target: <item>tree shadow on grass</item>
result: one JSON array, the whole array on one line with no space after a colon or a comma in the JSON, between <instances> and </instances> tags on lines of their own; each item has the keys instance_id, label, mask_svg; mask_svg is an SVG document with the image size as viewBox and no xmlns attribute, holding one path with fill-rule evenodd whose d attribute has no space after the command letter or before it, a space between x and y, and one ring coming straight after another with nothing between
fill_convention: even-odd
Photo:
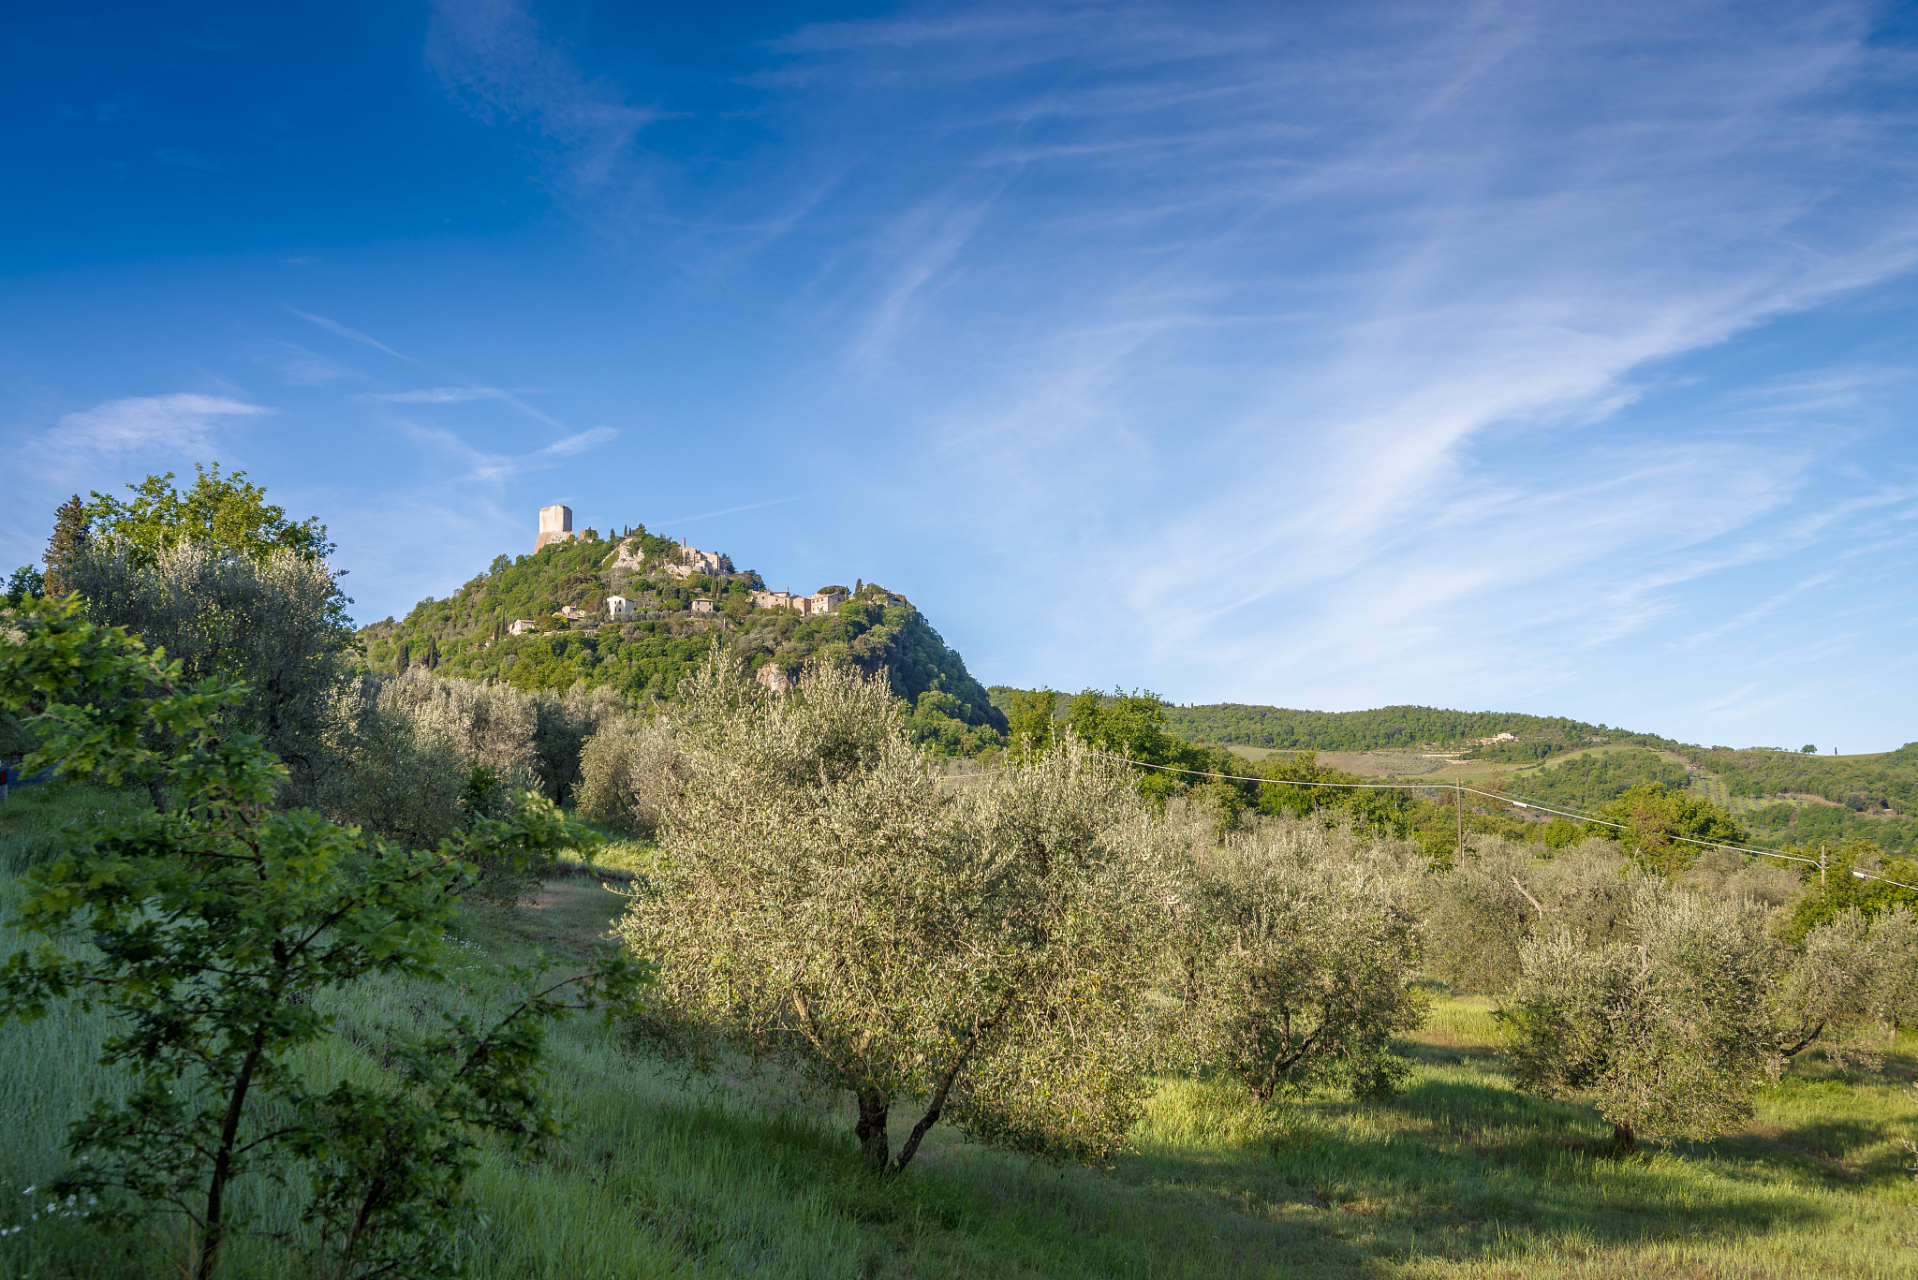
<instances>
[{"instance_id":1,"label":"tree shadow on grass","mask_svg":"<svg viewBox=\"0 0 1918 1280\"><path fill-rule=\"evenodd\" d=\"M1759 1230L1821 1222L1825 1215L1816 1205L1702 1176L1682 1162L1613 1158L1608 1126L1587 1109L1541 1101L1489 1082L1426 1076L1389 1102L1314 1104L1310 1125L1288 1127L1274 1139L1189 1159L1162 1150L1131 1175L1205 1194L1320 1231L1367 1233L1371 1256L1426 1254L1480 1262L1517 1256L1526 1242L1575 1238L1591 1249L1624 1247L1681 1234L1692 1240L1735 1239Z\"/></svg>"},{"instance_id":2,"label":"tree shadow on grass","mask_svg":"<svg viewBox=\"0 0 1918 1280\"><path fill-rule=\"evenodd\" d=\"M1726 1135L1710 1143L1687 1144L1687 1151L1731 1162L1783 1164L1833 1185L1893 1184L1910 1176L1903 1163L1909 1158L1895 1143L1909 1132L1909 1121L1890 1117L1878 1120L1821 1118L1792 1126L1757 1122L1740 1132ZM1854 1153L1877 1151L1877 1157L1869 1159Z\"/></svg>"},{"instance_id":3,"label":"tree shadow on grass","mask_svg":"<svg viewBox=\"0 0 1918 1280\"><path fill-rule=\"evenodd\" d=\"M984 1149L940 1129L905 1175L877 1176L867 1167L841 1117L688 1100L653 1104L632 1121L637 1141L601 1141L577 1147L559 1174L594 1181L610 1200L605 1209L637 1220L650 1238L698 1266L809 1275L808 1250L852 1248L858 1274L963 1274L1042 1277L1260 1277L1296 1274L1302 1259L1315 1274L1384 1277L1387 1267L1345 1241L1313 1235L1214 1203L1110 1177L1107 1173ZM822 1274L846 1274L843 1258Z\"/></svg>"}]
</instances>

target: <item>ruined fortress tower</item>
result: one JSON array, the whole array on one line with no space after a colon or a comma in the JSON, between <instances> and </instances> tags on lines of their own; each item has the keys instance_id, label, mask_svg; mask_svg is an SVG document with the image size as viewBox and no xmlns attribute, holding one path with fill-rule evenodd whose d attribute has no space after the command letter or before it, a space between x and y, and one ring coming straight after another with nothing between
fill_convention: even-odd
<instances>
[{"instance_id":1,"label":"ruined fortress tower","mask_svg":"<svg viewBox=\"0 0 1918 1280\"><path fill-rule=\"evenodd\" d=\"M536 552L551 542L573 539L572 512L568 506L555 504L541 509L539 515L539 529L535 546Z\"/></svg>"}]
</instances>

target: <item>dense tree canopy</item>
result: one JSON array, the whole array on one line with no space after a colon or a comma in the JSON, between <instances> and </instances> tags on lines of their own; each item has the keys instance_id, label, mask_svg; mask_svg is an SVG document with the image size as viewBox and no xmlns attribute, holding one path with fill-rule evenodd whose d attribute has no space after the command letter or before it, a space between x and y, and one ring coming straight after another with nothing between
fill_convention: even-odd
<instances>
[{"instance_id":1,"label":"dense tree canopy","mask_svg":"<svg viewBox=\"0 0 1918 1280\"><path fill-rule=\"evenodd\" d=\"M134 494L129 502L95 492L85 510L94 538L116 541L135 562L148 562L179 542L187 541L259 559L277 551L289 551L309 560L326 558L335 549L317 516L294 522L282 507L265 502L265 489L248 481L243 470L223 477L217 462L209 469L196 463L196 480L184 493L173 487L174 473L147 476L141 483L125 486Z\"/></svg>"}]
</instances>

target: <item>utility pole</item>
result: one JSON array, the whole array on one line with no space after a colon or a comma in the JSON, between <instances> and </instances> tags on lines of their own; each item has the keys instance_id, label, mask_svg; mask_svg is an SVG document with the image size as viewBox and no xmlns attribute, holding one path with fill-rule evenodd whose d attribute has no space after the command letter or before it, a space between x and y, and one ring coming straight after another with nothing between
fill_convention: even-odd
<instances>
[{"instance_id":1,"label":"utility pole","mask_svg":"<svg viewBox=\"0 0 1918 1280\"><path fill-rule=\"evenodd\" d=\"M1827 846L1821 842L1819 862L1821 889L1822 893L1826 887L1827 859Z\"/></svg>"},{"instance_id":2,"label":"utility pole","mask_svg":"<svg viewBox=\"0 0 1918 1280\"><path fill-rule=\"evenodd\" d=\"M1457 817L1457 841L1455 856L1462 856L1463 850L1462 797L1462 782L1455 781L1455 809Z\"/></svg>"}]
</instances>

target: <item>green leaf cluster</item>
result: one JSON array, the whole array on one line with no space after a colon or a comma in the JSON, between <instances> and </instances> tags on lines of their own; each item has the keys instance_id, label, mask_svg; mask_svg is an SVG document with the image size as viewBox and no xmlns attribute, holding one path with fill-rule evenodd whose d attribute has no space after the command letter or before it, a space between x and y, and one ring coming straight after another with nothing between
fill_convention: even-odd
<instances>
[{"instance_id":1,"label":"green leaf cluster","mask_svg":"<svg viewBox=\"0 0 1918 1280\"><path fill-rule=\"evenodd\" d=\"M150 475L138 484L125 486L134 494L129 501L93 492L84 512L94 541L118 542L138 559L149 560L181 541L189 541L256 558L278 551L290 551L309 559L326 559L335 548L317 517L292 521L283 507L265 502L265 489L248 481L244 470L223 476L217 462L209 469L197 463L195 483L183 493L173 486L174 474Z\"/></svg>"}]
</instances>

